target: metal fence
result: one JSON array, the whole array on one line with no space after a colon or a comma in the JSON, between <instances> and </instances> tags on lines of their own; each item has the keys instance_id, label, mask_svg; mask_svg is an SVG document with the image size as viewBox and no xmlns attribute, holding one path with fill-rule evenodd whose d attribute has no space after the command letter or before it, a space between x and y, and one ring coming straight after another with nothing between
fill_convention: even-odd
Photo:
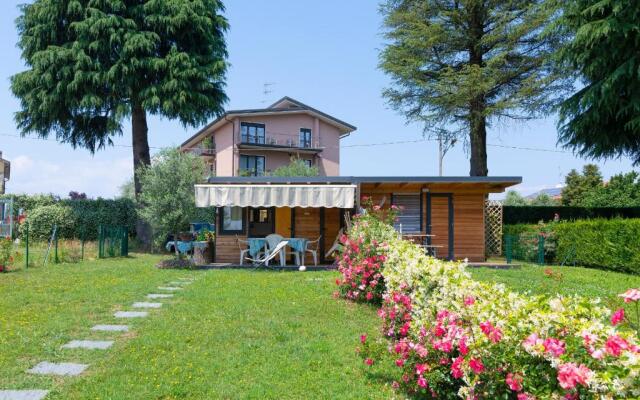
<instances>
[{"instance_id":1,"label":"metal fence","mask_svg":"<svg viewBox=\"0 0 640 400\"><path fill-rule=\"evenodd\" d=\"M13 236L14 219L13 214L13 208L14 204L13 199L0 199L0 237L8 237L12 238Z\"/></svg>"},{"instance_id":2,"label":"metal fence","mask_svg":"<svg viewBox=\"0 0 640 400\"><path fill-rule=\"evenodd\" d=\"M128 256L128 231L127 227L119 226L105 226L101 225L99 228L98 243L98 258L119 257L124 257Z\"/></svg>"},{"instance_id":3,"label":"metal fence","mask_svg":"<svg viewBox=\"0 0 640 400\"><path fill-rule=\"evenodd\" d=\"M525 234L515 235L505 234L504 253L508 264L515 260L522 261L544 265L546 261L552 261L554 256L553 251L550 247L551 243L547 241L544 235L532 234Z\"/></svg>"}]
</instances>

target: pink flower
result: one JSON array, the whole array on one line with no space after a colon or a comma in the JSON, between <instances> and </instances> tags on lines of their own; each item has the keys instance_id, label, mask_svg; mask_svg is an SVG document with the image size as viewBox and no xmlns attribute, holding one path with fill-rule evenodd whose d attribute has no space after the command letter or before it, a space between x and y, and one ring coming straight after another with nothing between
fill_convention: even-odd
<instances>
[{"instance_id":1,"label":"pink flower","mask_svg":"<svg viewBox=\"0 0 640 400\"><path fill-rule=\"evenodd\" d=\"M417 384L421 387L423 388L427 387L427 383L426 379L422 376L420 375L417 380Z\"/></svg>"},{"instance_id":2,"label":"pink flower","mask_svg":"<svg viewBox=\"0 0 640 400\"><path fill-rule=\"evenodd\" d=\"M545 352L552 354L555 358L565 353L565 344L563 341L553 338L548 338L544 340L543 344Z\"/></svg>"},{"instance_id":3,"label":"pink flower","mask_svg":"<svg viewBox=\"0 0 640 400\"><path fill-rule=\"evenodd\" d=\"M392 388L396 390L399 389L400 385L397 381L393 381L391 387L392 385Z\"/></svg>"},{"instance_id":4,"label":"pink flower","mask_svg":"<svg viewBox=\"0 0 640 400\"><path fill-rule=\"evenodd\" d=\"M611 323L613 326L617 325L623 321L625 317L624 309L620 308L612 314L611 319Z\"/></svg>"},{"instance_id":5,"label":"pink flower","mask_svg":"<svg viewBox=\"0 0 640 400\"><path fill-rule=\"evenodd\" d=\"M528 393L519 393L517 396L517 400L533 400L537 399L532 395Z\"/></svg>"},{"instance_id":6,"label":"pink flower","mask_svg":"<svg viewBox=\"0 0 640 400\"><path fill-rule=\"evenodd\" d=\"M629 289L624 293L619 295L619 297L623 297L624 298L624 302L627 303L640 300L640 291L639 289L631 288L633 289Z\"/></svg>"},{"instance_id":7,"label":"pink flower","mask_svg":"<svg viewBox=\"0 0 640 400\"><path fill-rule=\"evenodd\" d=\"M367 339L367 335L365 334L364 334L360 336L360 340L363 345L365 343Z\"/></svg>"},{"instance_id":8,"label":"pink flower","mask_svg":"<svg viewBox=\"0 0 640 400\"><path fill-rule=\"evenodd\" d=\"M374 297L372 292L367 292L366 297L367 300L369 301L373 299L373 297Z\"/></svg>"},{"instance_id":9,"label":"pink flower","mask_svg":"<svg viewBox=\"0 0 640 400\"><path fill-rule=\"evenodd\" d=\"M523 341L523 346L528 349L529 349L542 345L543 341L539 337L537 333L533 333L527 337L528 338Z\"/></svg>"},{"instance_id":10,"label":"pink flower","mask_svg":"<svg viewBox=\"0 0 640 400\"><path fill-rule=\"evenodd\" d=\"M470 306L474 304L475 302L475 298L472 296L468 296L464 298L464 305L466 306Z\"/></svg>"},{"instance_id":11,"label":"pink flower","mask_svg":"<svg viewBox=\"0 0 640 400\"><path fill-rule=\"evenodd\" d=\"M502 332L499 327L495 327L489 320L484 322L480 323L480 328L485 335L494 343L499 343L502 338Z\"/></svg>"},{"instance_id":12,"label":"pink flower","mask_svg":"<svg viewBox=\"0 0 640 400\"><path fill-rule=\"evenodd\" d=\"M582 364L578 366L574 363L568 363L562 364L558 367L558 374L557 378L560 385L563 389L568 390L574 389L578 383L583 386L587 386L593 374L593 373L589 368Z\"/></svg>"},{"instance_id":13,"label":"pink flower","mask_svg":"<svg viewBox=\"0 0 640 400\"><path fill-rule=\"evenodd\" d=\"M470 368L472 369L474 373L479 374L483 372L485 368L481 360L481 359L472 358L469 363Z\"/></svg>"},{"instance_id":14,"label":"pink flower","mask_svg":"<svg viewBox=\"0 0 640 400\"><path fill-rule=\"evenodd\" d=\"M466 337L462 337L459 342L459 344L458 346L460 354L465 355L467 354L469 350L467 345L466 342Z\"/></svg>"},{"instance_id":15,"label":"pink flower","mask_svg":"<svg viewBox=\"0 0 640 400\"><path fill-rule=\"evenodd\" d=\"M614 356L620 356L623 350L629 349L629 343L624 339L617 335L609 336L605 344L606 351L610 354Z\"/></svg>"},{"instance_id":16,"label":"pink flower","mask_svg":"<svg viewBox=\"0 0 640 400\"><path fill-rule=\"evenodd\" d=\"M374 359L368 358L364 360L364 363L369 366L373 365L374 361L372 360Z\"/></svg>"},{"instance_id":17,"label":"pink flower","mask_svg":"<svg viewBox=\"0 0 640 400\"><path fill-rule=\"evenodd\" d=\"M404 366L405 360L401 358L396 360L395 361L396 366L400 367Z\"/></svg>"},{"instance_id":18,"label":"pink flower","mask_svg":"<svg viewBox=\"0 0 640 400\"><path fill-rule=\"evenodd\" d=\"M461 378L463 376L463 372L461 368L462 363L464 359L464 358L460 356L455 359L451 366L451 372L453 377L457 379Z\"/></svg>"},{"instance_id":19,"label":"pink flower","mask_svg":"<svg viewBox=\"0 0 640 400\"><path fill-rule=\"evenodd\" d=\"M421 375L426 371L428 371L428 368L426 364L416 364L416 374Z\"/></svg>"},{"instance_id":20,"label":"pink flower","mask_svg":"<svg viewBox=\"0 0 640 400\"><path fill-rule=\"evenodd\" d=\"M508 387L513 391L514 391L518 392L522 390L522 386L523 378L519 375L511 373L508 373L506 377L505 381Z\"/></svg>"}]
</instances>

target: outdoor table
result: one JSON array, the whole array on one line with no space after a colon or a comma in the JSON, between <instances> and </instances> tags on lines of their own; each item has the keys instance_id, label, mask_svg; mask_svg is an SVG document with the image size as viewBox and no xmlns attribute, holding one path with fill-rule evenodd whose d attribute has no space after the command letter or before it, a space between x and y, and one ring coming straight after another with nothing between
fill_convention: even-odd
<instances>
[{"instance_id":1,"label":"outdoor table","mask_svg":"<svg viewBox=\"0 0 640 400\"><path fill-rule=\"evenodd\" d=\"M266 248L267 242L265 238L247 238L249 249L249 254L253 257L251 258L256 258L259 252ZM308 239L304 238L283 238L284 241L288 241L288 246L292 248L292 250L302 256L306 250ZM280 252L280 256L283 264L285 263L285 256L286 258L284 247Z\"/></svg>"}]
</instances>

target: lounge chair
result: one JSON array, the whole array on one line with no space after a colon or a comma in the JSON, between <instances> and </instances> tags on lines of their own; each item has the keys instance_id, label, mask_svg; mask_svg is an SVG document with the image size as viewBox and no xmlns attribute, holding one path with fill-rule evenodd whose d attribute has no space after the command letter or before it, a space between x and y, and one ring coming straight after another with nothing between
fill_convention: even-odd
<instances>
[{"instance_id":1,"label":"lounge chair","mask_svg":"<svg viewBox=\"0 0 640 400\"><path fill-rule=\"evenodd\" d=\"M280 241L275 248L271 249L261 258L251 259L253 258L246 258L251 261L253 265L255 270L262 268L271 269L275 269L269 266L269 261L273 259L276 255L280 254L281 250L288 244L288 241Z\"/></svg>"},{"instance_id":2,"label":"lounge chair","mask_svg":"<svg viewBox=\"0 0 640 400\"><path fill-rule=\"evenodd\" d=\"M277 234L270 234L265 237L265 238L267 245L267 250L270 251L278 246L278 244L282 242L284 238L281 235ZM281 248L280 261L281 266L284 266L285 262L285 253L284 248Z\"/></svg>"}]
</instances>

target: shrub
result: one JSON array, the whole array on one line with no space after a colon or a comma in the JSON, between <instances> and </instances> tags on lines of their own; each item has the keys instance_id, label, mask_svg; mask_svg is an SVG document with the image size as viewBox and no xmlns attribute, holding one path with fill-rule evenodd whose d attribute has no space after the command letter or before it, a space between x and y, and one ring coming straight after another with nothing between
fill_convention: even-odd
<instances>
[{"instance_id":1,"label":"shrub","mask_svg":"<svg viewBox=\"0 0 640 400\"><path fill-rule=\"evenodd\" d=\"M29 237L36 240L48 240L51 236L53 227L57 224L57 232L59 237L71 237L74 233L76 225L76 220L73 211L70 207L60 204L49 205L38 207L29 214L26 220L26 224L20 226L21 231L24 231L27 223L29 227Z\"/></svg>"},{"instance_id":2,"label":"shrub","mask_svg":"<svg viewBox=\"0 0 640 400\"><path fill-rule=\"evenodd\" d=\"M426 256L420 247L396 237L389 239L384 249L384 265L382 271L386 287L382 307L379 311L386 340L371 341L363 334L360 351L366 365L389 362L396 366L397 373L391 385L416 398L467 399L593 399L614 398L637 398L640 393L640 351L636 335L629 330L620 328L620 310L614 315L597 300L574 296L529 296L508 291L503 285L483 283L473 281L462 263L445 262ZM624 300L639 301L640 291L630 290Z\"/></svg>"},{"instance_id":3,"label":"shrub","mask_svg":"<svg viewBox=\"0 0 640 400\"><path fill-rule=\"evenodd\" d=\"M387 242L398 235L390 224L396 217L396 208L384 210L377 206L373 206L369 198L365 197L362 202L367 212L363 214L354 216L352 227L349 232L341 237L342 252L338 260L338 269L343 277L335 281L339 289L336 295L356 301L363 301L375 303L380 303L384 289L384 283L381 273L382 264L384 260L383 252Z\"/></svg>"},{"instance_id":4,"label":"shrub","mask_svg":"<svg viewBox=\"0 0 640 400\"><path fill-rule=\"evenodd\" d=\"M566 206L503 206L503 220L505 224L535 224L541 221L553 221L556 213L561 220L574 220L592 218L640 218L640 207L588 207Z\"/></svg>"},{"instance_id":5,"label":"shrub","mask_svg":"<svg viewBox=\"0 0 640 400\"><path fill-rule=\"evenodd\" d=\"M640 219L614 219L610 220L596 219L557 224L555 228L558 246L557 253L557 259L562 260L566 259L580 265L636 274L640 274Z\"/></svg>"}]
</instances>

